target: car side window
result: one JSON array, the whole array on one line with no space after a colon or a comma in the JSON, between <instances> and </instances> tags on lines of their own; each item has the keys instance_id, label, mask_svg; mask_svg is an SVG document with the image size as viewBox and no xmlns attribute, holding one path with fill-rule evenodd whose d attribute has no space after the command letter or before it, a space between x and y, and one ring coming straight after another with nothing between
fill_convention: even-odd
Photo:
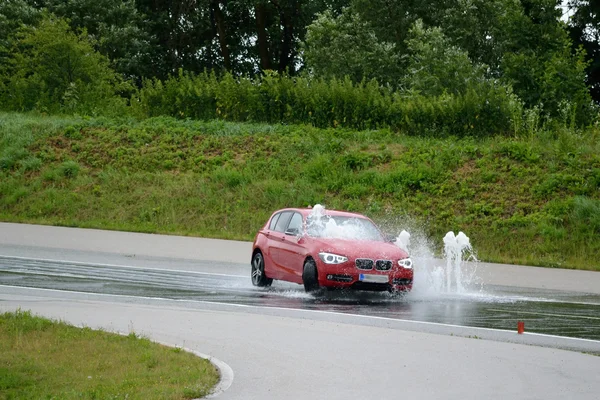
<instances>
[{"instance_id":1,"label":"car side window","mask_svg":"<svg viewBox=\"0 0 600 400\"><path fill-rule=\"evenodd\" d=\"M286 232L293 232L292 234L296 235L302 233L302 225L303 219L301 214L299 213L294 213L286 230Z\"/></svg>"},{"instance_id":2,"label":"car side window","mask_svg":"<svg viewBox=\"0 0 600 400\"><path fill-rule=\"evenodd\" d=\"M278 214L274 215L270 222L269 226L269 230L274 230L275 228L275 226L278 220L281 215L281 213L276 213Z\"/></svg>"},{"instance_id":3,"label":"car side window","mask_svg":"<svg viewBox=\"0 0 600 400\"><path fill-rule=\"evenodd\" d=\"M282 212L275 225L275 226L274 230L278 232L284 232L293 213L292 211L285 211L287 212Z\"/></svg>"}]
</instances>

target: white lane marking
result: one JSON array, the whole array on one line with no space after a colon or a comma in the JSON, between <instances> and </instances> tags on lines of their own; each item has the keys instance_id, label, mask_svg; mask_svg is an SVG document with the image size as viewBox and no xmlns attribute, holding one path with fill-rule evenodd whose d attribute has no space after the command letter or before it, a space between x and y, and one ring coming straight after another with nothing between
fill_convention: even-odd
<instances>
[{"instance_id":1,"label":"white lane marking","mask_svg":"<svg viewBox=\"0 0 600 400\"><path fill-rule=\"evenodd\" d=\"M31 258L15 256L0 255L0 258L39 262L50 262L60 264L65 264L80 265L94 267L124 268L142 270L147 270L166 271L188 273L205 275L209 275L229 277L237 277L246 278L246 275L239 275L215 273L187 270L168 269L149 267L144 267L124 265L109 264L74 261L58 260L38 258Z\"/></svg>"},{"instance_id":2,"label":"white lane marking","mask_svg":"<svg viewBox=\"0 0 600 400\"><path fill-rule=\"evenodd\" d=\"M381 320L389 322L398 322L436 326L456 328L462 329L466 328L485 331L496 332L512 333L512 330L468 326L431 322L410 320L376 316L371 316L330 311L321 310L299 309L280 307L249 305L230 303L199 300L179 299L168 299L157 297L149 297L125 295L94 293L41 288L35 288L7 285L0 285L1 286L19 289L38 290L65 293L70 293L108 297L157 300L165 302L178 302L180 303L187 302L214 305L222 305L230 307L247 308L251 308L268 310L272 309L284 311L327 314L365 319L372 319ZM551 338L555 338L563 340L588 342L600 345L600 341L596 340L537 333L525 332L524 335L532 335Z\"/></svg>"},{"instance_id":3,"label":"white lane marking","mask_svg":"<svg viewBox=\"0 0 600 400\"><path fill-rule=\"evenodd\" d=\"M563 314L548 313L528 312L526 311L510 310L494 309L490 308L487 310L492 311L509 313L518 314L526 314L546 316L550 316L570 318L575 318L595 320L600 320L600 317L583 316Z\"/></svg>"}]
</instances>

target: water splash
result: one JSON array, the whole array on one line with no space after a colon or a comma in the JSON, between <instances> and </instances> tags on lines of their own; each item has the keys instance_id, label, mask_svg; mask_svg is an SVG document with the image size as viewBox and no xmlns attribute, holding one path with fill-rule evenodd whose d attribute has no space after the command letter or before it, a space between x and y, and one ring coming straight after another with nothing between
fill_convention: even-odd
<instances>
[{"instance_id":1,"label":"water splash","mask_svg":"<svg viewBox=\"0 0 600 400\"><path fill-rule=\"evenodd\" d=\"M476 260L468 237L462 231L456 235L451 230L443 237L444 247L444 254L446 262L444 274L445 276L445 284L444 288L446 292L464 293L465 289L465 285L469 283L472 279L473 274L470 276L463 276L464 261Z\"/></svg>"},{"instance_id":2,"label":"water splash","mask_svg":"<svg viewBox=\"0 0 600 400\"><path fill-rule=\"evenodd\" d=\"M409 252L410 242L410 237L411 237L410 233L403 229L396 239L395 244L403 250L410 254Z\"/></svg>"},{"instance_id":3,"label":"water splash","mask_svg":"<svg viewBox=\"0 0 600 400\"><path fill-rule=\"evenodd\" d=\"M465 294L479 284L476 274L477 261L469 239L464 233L460 231L457 236L453 232L449 232L443 237L444 249L444 259L440 260L434 256L432 243L423 235L415 236L416 241L407 231L402 231L396 240L396 245L409 253L415 266L415 272L413 291L414 295L427 297L451 294Z\"/></svg>"},{"instance_id":4,"label":"water splash","mask_svg":"<svg viewBox=\"0 0 600 400\"><path fill-rule=\"evenodd\" d=\"M327 215L325 207L317 203L313 208L307 220L306 230L309 235L314 237L343 239L354 240L381 240L382 238L380 233L374 225L370 221L363 218L353 217L335 216Z\"/></svg>"}]
</instances>

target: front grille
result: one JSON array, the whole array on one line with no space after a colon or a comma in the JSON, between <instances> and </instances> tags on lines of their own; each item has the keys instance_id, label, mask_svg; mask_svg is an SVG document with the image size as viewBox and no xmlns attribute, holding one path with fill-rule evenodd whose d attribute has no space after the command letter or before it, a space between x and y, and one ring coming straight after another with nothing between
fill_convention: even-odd
<instances>
[{"instance_id":1,"label":"front grille","mask_svg":"<svg viewBox=\"0 0 600 400\"><path fill-rule=\"evenodd\" d=\"M400 278L394 278L393 280L393 284L396 285L408 285L413 283L412 279Z\"/></svg>"},{"instance_id":2,"label":"front grille","mask_svg":"<svg viewBox=\"0 0 600 400\"><path fill-rule=\"evenodd\" d=\"M355 263L357 268L363 270L369 270L373 269L373 264L374 264L373 260L369 259L356 259Z\"/></svg>"},{"instance_id":3,"label":"front grille","mask_svg":"<svg viewBox=\"0 0 600 400\"><path fill-rule=\"evenodd\" d=\"M392 267L392 261L388 260L377 260L375 264L377 270L386 271L390 270Z\"/></svg>"}]
</instances>

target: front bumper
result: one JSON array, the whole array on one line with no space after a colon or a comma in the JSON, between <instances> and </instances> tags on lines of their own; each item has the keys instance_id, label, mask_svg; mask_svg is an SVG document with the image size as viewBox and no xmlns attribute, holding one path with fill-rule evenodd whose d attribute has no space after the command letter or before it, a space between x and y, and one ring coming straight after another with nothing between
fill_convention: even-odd
<instances>
[{"instance_id":1,"label":"front bumper","mask_svg":"<svg viewBox=\"0 0 600 400\"><path fill-rule=\"evenodd\" d=\"M340 264L326 264L320 261L317 265L319 285L323 287L334 288L344 288L360 290L379 291L410 291L412 288L414 274L412 269L408 269L395 265L389 271L369 270L361 270L356 267L353 260Z\"/></svg>"}]
</instances>

